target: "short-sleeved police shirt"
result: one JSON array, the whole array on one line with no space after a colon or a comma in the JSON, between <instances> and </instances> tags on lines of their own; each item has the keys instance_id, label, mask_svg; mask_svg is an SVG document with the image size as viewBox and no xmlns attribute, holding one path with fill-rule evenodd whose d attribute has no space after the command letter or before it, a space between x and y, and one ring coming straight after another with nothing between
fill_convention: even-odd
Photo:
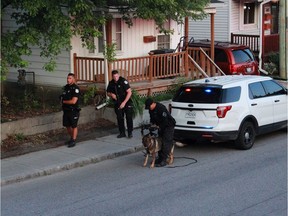
<instances>
[{"instance_id":1,"label":"short-sleeved police shirt","mask_svg":"<svg viewBox=\"0 0 288 216\"><path fill-rule=\"evenodd\" d=\"M112 93L116 95L116 96L119 101L116 102L121 103L125 100L127 93L127 91L130 87L129 82L124 78L120 76L117 82L116 82L113 80L110 81L108 85L107 90L108 93ZM130 99L129 100L130 102Z\"/></svg>"},{"instance_id":2,"label":"short-sleeved police shirt","mask_svg":"<svg viewBox=\"0 0 288 216\"><path fill-rule=\"evenodd\" d=\"M157 125L162 129L166 128L167 127L174 127L176 122L175 120L168 111L166 107L163 104L156 102L156 106L154 110L149 110L150 118L150 122Z\"/></svg>"},{"instance_id":3,"label":"short-sleeved police shirt","mask_svg":"<svg viewBox=\"0 0 288 216\"><path fill-rule=\"evenodd\" d=\"M70 100L74 97L77 97L78 99L76 103L74 104L62 104L62 106L63 110L67 110L67 111L79 108L79 102L80 90L78 86L74 83L75 84L69 85L70 84L65 85L63 95L62 93L63 100Z\"/></svg>"}]
</instances>

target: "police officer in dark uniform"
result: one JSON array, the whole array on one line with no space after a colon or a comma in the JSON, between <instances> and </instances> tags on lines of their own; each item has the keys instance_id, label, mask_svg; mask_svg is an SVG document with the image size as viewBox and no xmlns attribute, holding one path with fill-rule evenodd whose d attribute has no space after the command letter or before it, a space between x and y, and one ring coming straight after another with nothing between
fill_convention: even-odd
<instances>
[{"instance_id":1,"label":"police officer in dark uniform","mask_svg":"<svg viewBox=\"0 0 288 216\"><path fill-rule=\"evenodd\" d=\"M150 98L148 98L145 102L145 109L149 109L150 119L150 123L153 124L157 125L159 128L159 135L162 139L162 148L158 153L158 157L155 163L156 167L160 167L168 165L166 161L173 145L174 128L176 123L175 119L174 119L163 104L156 102L155 102Z\"/></svg>"},{"instance_id":2,"label":"police officer in dark uniform","mask_svg":"<svg viewBox=\"0 0 288 216\"><path fill-rule=\"evenodd\" d=\"M119 138L126 137L124 119L126 114L126 119L128 135L129 139L133 137L132 131L133 133L133 107L131 99L132 93L129 83L126 79L120 76L117 70L113 70L112 73L112 79L109 83L107 89L107 95L113 100L114 104L114 109L117 116L117 121L120 134L116 137Z\"/></svg>"},{"instance_id":3,"label":"police officer in dark uniform","mask_svg":"<svg viewBox=\"0 0 288 216\"><path fill-rule=\"evenodd\" d=\"M69 148L75 146L76 144L75 140L76 140L78 134L78 130L77 126L79 117L80 116L79 99L80 92L79 88L76 84L75 78L73 73L69 73L67 77L67 85L64 86L64 91L61 96L62 107L63 113L63 126L67 128L67 131L70 136L70 140L65 143L66 144L67 144Z\"/></svg>"}]
</instances>

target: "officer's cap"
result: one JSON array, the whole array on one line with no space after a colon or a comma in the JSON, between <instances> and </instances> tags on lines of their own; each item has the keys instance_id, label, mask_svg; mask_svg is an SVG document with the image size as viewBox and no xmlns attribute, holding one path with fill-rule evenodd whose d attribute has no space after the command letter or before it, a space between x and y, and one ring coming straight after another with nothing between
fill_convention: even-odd
<instances>
[{"instance_id":1,"label":"officer's cap","mask_svg":"<svg viewBox=\"0 0 288 216\"><path fill-rule=\"evenodd\" d=\"M145 109L149 109L151 104L154 103L153 99L149 98L147 100L146 98L145 105Z\"/></svg>"}]
</instances>

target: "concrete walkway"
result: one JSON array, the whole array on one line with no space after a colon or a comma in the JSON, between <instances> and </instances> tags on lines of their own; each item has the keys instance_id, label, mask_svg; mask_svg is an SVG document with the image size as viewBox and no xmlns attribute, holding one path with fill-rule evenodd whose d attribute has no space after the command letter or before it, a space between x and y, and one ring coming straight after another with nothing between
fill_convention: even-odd
<instances>
[{"instance_id":1,"label":"concrete walkway","mask_svg":"<svg viewBox=\"0 0 288 216\"><path fill-rule=\"evenodd\" d=\"M22 181L38 177L52 174L58 172L75 168L109 159L143 150L141 133L139 129L135 129L133 133L133 138L130 139L126 138L117 139L117 134L113 134L105 137L97 138L95 140L91 140L78 143L74 148L68 148L65 146L31 153L16 157L7 158L1 160L1 185L4 185Z\"/></svg>"}]
</instances>

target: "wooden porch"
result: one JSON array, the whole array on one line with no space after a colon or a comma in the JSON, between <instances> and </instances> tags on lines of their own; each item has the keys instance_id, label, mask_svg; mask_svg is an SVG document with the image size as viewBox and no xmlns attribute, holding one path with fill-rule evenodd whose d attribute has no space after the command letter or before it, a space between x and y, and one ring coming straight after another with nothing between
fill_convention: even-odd
<instances>
[{"instance_id":1,"label":"wooden porch","mask_svg":"<svg viewBox=\"0 0 288 216\"><path fill-rule=\"evenodd\" d=\"M239 34L235 34L231 33L231 43L236 43L245 45L250 47L250 48L253 52L257 57L260 51L260 35L251 35ZM274 34L270 35L265 35L263 39L263 54L264 58L272 52L279 52L279 34Z\"/></svg>"},{"instance_id":2,"label":"wooden porch","mask_svg":"<svg viewBox=\"0 0 288 216\"><path fill-rule=\"evenodd\" d=\"M221 75L221 71L210 58L210 49L189 48L185 51L165 54L153 55L139 57L118 59L108 64L108 79L112 80L111 71L114 70L118 70L120 75L124 77L129 81L132 88L138 91L139 95L148 96L161 93L167 90L167 88L175 83L179 77L185 77L191 79L197 79L209 76ZM78 57L75 52L74 57L74 75L75 73L78 81L82 87L95 84L100 92L105 92L105 74L104 76L105 67L103 58L98 58Z\"/></svg>"}]
</instances>

